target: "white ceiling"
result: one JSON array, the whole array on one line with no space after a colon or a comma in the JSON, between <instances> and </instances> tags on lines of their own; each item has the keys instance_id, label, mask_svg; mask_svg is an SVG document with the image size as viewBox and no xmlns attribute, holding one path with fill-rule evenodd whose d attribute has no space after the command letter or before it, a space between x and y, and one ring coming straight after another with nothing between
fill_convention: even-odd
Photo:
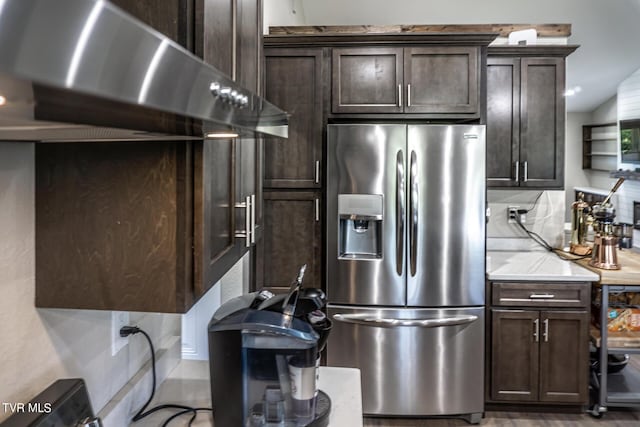
<instances>
[{"instance_id":1,"label":"white ceiling","mask_svg":"<svg viewBox=\"0 0 640 427\"><path fill-rule=\"evenodd\" d=\"M640 0L416 0L266 0L264 13L269 13L268 9L287 5L290 12L295 9L298 24L310 25L401 24L440 24L537 23L572 23L572 34L568 42L582 46L567 59L567 88L579 86L582 90L578 94L567 98L567 109L571 112L590 112L616 94L618 84L640 67ZM277 22L277 16L270 20L269 25L292 25L282 14L284 22Z\"/></svg>"}]
</instances>

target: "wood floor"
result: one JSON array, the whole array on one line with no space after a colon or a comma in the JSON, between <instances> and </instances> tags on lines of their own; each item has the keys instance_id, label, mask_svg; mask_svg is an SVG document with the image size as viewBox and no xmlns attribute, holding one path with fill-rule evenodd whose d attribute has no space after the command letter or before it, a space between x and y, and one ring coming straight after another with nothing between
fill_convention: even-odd
<instances>
[{"instance_id":1,"label":"wood floor","mask_svg":"<svg viewBox=\"0 0 640 427\"><path fill-rule=\"evenodd\" d=\"M522 412L487 412L479 426L540 427L634 427L640 426L640 410L616 410L612 409L601 418L596 419L587 414L528 413ZM461 419L398 419L364 418L364 427L454 427L471 426L467 422Z\"/></svg>"}]
</instances>

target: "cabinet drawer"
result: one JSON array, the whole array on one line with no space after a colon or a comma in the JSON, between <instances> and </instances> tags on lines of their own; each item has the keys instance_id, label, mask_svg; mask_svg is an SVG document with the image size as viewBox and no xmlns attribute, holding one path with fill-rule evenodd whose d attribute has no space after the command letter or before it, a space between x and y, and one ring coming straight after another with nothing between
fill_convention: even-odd
<instances>
[{"instance_id":1,"label":"cabinet drawer","mask_svg":"<svg viewBox=\"0 0 640 427\"><path fill-rule=\"evenodd\" d=\"M529 306L552 307L588 307L590 299L590 288L589 284L584 282L572 283L563 282L555 283L523 282L492 282L492 305L497 306Z\"/></svg>"}]
</instances>

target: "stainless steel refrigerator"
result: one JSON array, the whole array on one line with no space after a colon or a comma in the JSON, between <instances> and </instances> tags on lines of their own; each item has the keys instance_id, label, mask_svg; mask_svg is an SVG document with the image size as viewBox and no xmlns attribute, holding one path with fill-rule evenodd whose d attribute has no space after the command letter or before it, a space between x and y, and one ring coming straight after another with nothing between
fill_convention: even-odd
<instances>
[{"instance_id":1,"label":"stainless steel refrigerator","mask_svg":"<svg viewBox=\"0 0 640 427\"><path fill-rule=\"evenodd\" d=\"M332 366L355 367L361 369L364 413L369 415L410 416L465 416L471 422L479 422L484 408L484 303L485 257L485 127L478 125L333 124L328 126L327 177L327 274L328 312L333 321L333 327L327 346L327 363Z\"/></svg>"}]
</instances>

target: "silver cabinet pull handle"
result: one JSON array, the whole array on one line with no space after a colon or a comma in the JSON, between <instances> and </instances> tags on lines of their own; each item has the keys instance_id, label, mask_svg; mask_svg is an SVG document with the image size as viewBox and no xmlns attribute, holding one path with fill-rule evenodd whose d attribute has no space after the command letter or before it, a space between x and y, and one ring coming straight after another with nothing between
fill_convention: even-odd
<instances>
[{"instance_id":1,"label":"silver cabinet pull handle","mask_svg":"<svg viewBox=\"0 0 640 427\"><path fill-rule=\"evenodd\" d=\"M404 183L405 179L404 162L403 150L398 150L396 162L396 270L398 275L402 277L403 269L404 247L404 230L405 208L405 187Z\"/></svg>"},{"instance_id":2,"label":"silver cabinet pull handle","mask_svg":"<svg viewBox=\"0 0 640 427\"><path fill-rule=\"evenodd\" d=\"M247 196L244 203L236 203L235 208L245 209L245 231L236 231L235 236L237 238L245 238L245 247L250 247L251 243L251 196Z\"/></svg>"},{"instance_id":3,"label":"silver cabinet pull handle","mask_svg":"<svg viewBox=\"0 0 640 427\"><path fill-rule=\"evenodd\" d=\"M531 294L529 297L529 299L551 299L555 298L555 295L553 294Z\"/></svg>"},{"instance_id":4,"label":"silver cabinet pull handle","mask_svg":"<svg viewBox=\"0 0 640 427\"><path fill-rule=\"evenodd\" d=\"M251 225L250 223L251 239L250 237L251 244L255 244L256 242L256 198L255 193L250 196L251 212Z\"/></svg>"},{"instance_id":5,"label":"silver cabinet pull handle","mask_svg":"<svg viewBox=\"0 0 640 427\"><path fill-rule=\"evenodd\" d=\"M366 314L334 314L333 319L340 322L367 325L367 326L384 327L418 327L427 328L462 325L472 323L479 318L474 315L465 315L447 318L425 319L410 319L382 318L373 316Z\"/></svg>"},{"instance_id":6,"label":"silver cabinet pull handle","mask_svg":"<svg viewBox=\"0 0 640 427\"><path fill-rule=\"evenodd\" d=\"M415 151L412 151L410 158L410 196L409 194L410 204L409 244L410 252L410 275L415 277L417 269L418 223L418 202L419 194L417 168L417 156Z\"/></svg>"},{"instance_id":7,"label":"silver cabinet pull handle","mask_svg":"<svg viewBox=\"0 0 640 427\"><path fill-rule=\"evenodd\" d=\"M515 164L515 181L518 182L519 180L519 161L516 161Z\"/></svg>"},{"instance_id":8,"label":"silver cabinet pull handle","mask_svg":"<svg viewBox=\"0 0 640 427\"><path fill-rule=\"evenodd\" d=\"M534 323L534 332L533 337L534 335L535 342L539 342L539 319L535 319L533 323Z\"/></svg>"},{"instance_id":9,"label":"silver cabinet pull handle","mask_svg":"<svg viewBox=\"0 0 640 427\"><path fill-rule=\"evenodd\" d=\"M319 199L317 197L315 200L315 221L319 223L320 217Z\"/></svg>"},{"instance_id":10,"label":"silver cabinet pull handle","mask_svg":"<svg viewBox=\"0 0 640 427\"><path fill-rule=\"evenodd\" d=\"M523 181L526 182L528 181L528 162L526 161L523 162L524 173L524 177Z\"/></svg>"},{"instance_id":11,"label":"silver cabinet pull handle","mask_svg":"<svg viewBox=\"0 0 640 427\"><path fill-rule=\"evenodd\" d=\"M407 84L407 107L410 107L411 105L411 84Z\"/></svg>"},{"instance_id":12,"label":"silver cabinet pull handle","mask_svg":"<svg viewBox=\"0 0 640 427\"><path fill-rule=\"evenodd\" d=\"M544 342L548 342L549 336L549 319L547 318L546 320L545 318L543 322L544 326L544 333L543 331Z\"/></svg>"},{"instance_id":13,"label":"silver cabinet pull handle","mask_svg":"<svg viewBox=\"0 0 640 427\"><path fill-rule=\"evenodd\" d=\"M318 184L320 180L320 162L321 161L317 160L315 162L315 173L314 180L316 184Z\"/></svg>"},{"instance_id":14,"label":"silver cabinet pull handle","mask_svg":"<svg viewBox=\"0 0 640 427\"><path fill-rule=\"evenodd\" d=\"M401 107L402 107L402 85L399 84L398 87L398 106Z\"/></svg>"}]
</instances>

